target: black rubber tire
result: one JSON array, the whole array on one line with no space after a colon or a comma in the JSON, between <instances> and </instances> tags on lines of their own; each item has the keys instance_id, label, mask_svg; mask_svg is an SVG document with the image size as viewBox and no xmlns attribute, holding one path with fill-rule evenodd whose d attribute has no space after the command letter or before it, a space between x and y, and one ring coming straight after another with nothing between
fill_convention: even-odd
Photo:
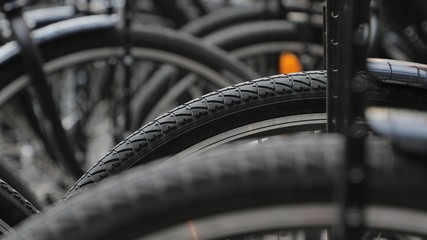
<instances>
[{"instance_id":1,"label":"black rubber tire","mask_svg":"<svg viewBox=\"0 0 427 240\"><path fill-rule=\"evenodd\" d=\"M253 222L274 224L264 226L266 230L281 230L281 228L328 227L337 222L337 207L333 190L336 185L335 179L345 159L343 154L344 138L332 134L328 136L319 135L279 141L255 146L232 146L201 156L196 156L184 162L177 162L151 168L138 168L104 183L40 217L34 218L17 230L17 234L7 239L33 239L34 235L46 240L63 239L71 240L82 239L102 240L113 239L137 239L153 232L162 233L169 227L183 224L183 231L176 232L186 235L152 236L148 239L184 239L192 239L191 234L195 232L203 239L222 239L244 233L231 231L246 231L250 233L261 231ZM389 230L398 230L415 234L427 235L427 231L417 216L427 217L425 182L427 178L425 164L398 156L386 142L371 139L367 143L367 163L371 173L367 181L367 206L374 210L383 210L383 214L398 210L403 215L411 214L415 217L410 219L397 217L387 218L383 225L377 225L386 216L366 211L367 219L375 215L379 220L367 221L367 227L373 224L374 229ZM269 210L268 214L251 218L244 214L249 211ZM240 215L240 221L220 221L222 214L228 217L233 214ZM280 207L295 209L294 214L273 214ZM330 214L324 215L324 212L312 212L308 209L314 206L326 207ZM208 219L220 225L200 227ZM275 221L274 217L284 217L289 221ZM301 221L301 216L317 221ZM214 232L219 235L211 236L205 232ZM391 222L398 223L405 220L399 224L387 225ZM304 209L306 214L297 214ZM243 228L246 222L252 223Z\"/></svg>"},{"instance_id":2,"label":"black rubber tire","mask_svg":"<svg viewBox=\"0 0 427 240\"><path fill-rule=\"evenodd\" d=\"M16 176L15 175L11 169L4 164L0 162L0 178L18 192L36 208L38 209L42 209L41 205L36 198L33 193L21 180L21 179Z\"/></svg>"},{"instance_id":3,"label":"black rubber tire","mask_svg":"<svg viewBox=\"0 0 427 240\"><path fill-rule=\"evenodd\" d=\"M315 24L299 23L281 20L272 20L268 21L256 21L234 25L230 27L224 28L204 37L204 42L208 43L221 48L237 58L251 68L261 76L279 74L280 54L285 51L295 53L300 60L310 58L310 60L302 67L301 71L313 70L323 68L323 29L321 24Z\"/></svg>"},{"instance_id":4,"label":"black rubber tire","mask_svg":"<svg viewBox=\"0 0 427 240\"><path fill-rule=\"evenodd\" d=\"M189 22L180 29L182 31L197 37L203 37L225 27L228 27L237 24L250 21L264 20L269 19L279 19L280 17L278 13L273 11L266 11L260 8L251 8L231 7L227 7L212 12L206 15Z\"/></svg>"},{"instance_id":5,"label":"black rubber tire","mask_svg":"<svg viewBox=\"0 0 427 240\"><path fill-rule=\"evenodd\" d=\"M10 228L15 226L30 216L39 213L39 211L17 191L4 181L0 178L0 235L6 235L12 233Z\"/></svg>"},{"instance_id":6,"label":"black rubber tire","mask_svg":"<svg viewBox=\"0 0 427 240\"><path fill-rule=\"evenodd\" d=\"M185 13L184 8L183 10L181 5L180 7L177 0L172 1L164 0L154 0L151 2L155 5L156 9L159 13L161 15L165 18L166 18L170 19L173 24L174 24L176 28L179 28L184 25L190 20L188 16Z\"/></svg>"},{"instance_id":7,"label":"black rubber tire","mask_svg":"<svg viewBox=\"0 0 427 240\"><path fill-rule=\"evenodd\" d=\"M220 48L226 51L232 55L237 51L245 47L271 43L276 44L281 43L285 46L288 43L304 42L306 41L310 44L308 50L310 55L313 44L317 44L320 48L322 45L322 26L318 25L306 26L303 24L280 20L272 21L256 21L249 23L245 23L225 28L203 38L204 42ZM142 98L133 105L133 112L140 112L134 116L133 124L138 124L145 123L150 120L149 116L154 116L150 112L155 104L158 103L167 90L170 84L167 77L156 79L156 86L149 84L151 88L142 89L144 98ZM266 72L258 71L255 65L252 69L257 72L259 76L278 74L278 69ZM248 59L237 57L243 62ZM305 31L308 26L310 30L308 34ZM321 62L317 62L316 67L320 65L323 66ZM270 52L260 53L261 54L273 54ZM277 56L279 56L279 52L274 52ZM301 48L299 53L304 53ZM258 54L254 57L261 57ZM314 70L313 69L303 69L305 70Z\"/></svg>"},{"instance_id":8,"label":"black rubber tire","mask_svg":"<svg viewBox=\"0 0 427 240\"><path fill-rule=\"evenodd\" d=\"M193 20L183 26L180 30L187 33L191 34L194 36L202 38L219 30L239 24L267 20L282 20L286 19L286 15L281 15L279 10L273 11L275 10L261 8L256 6L252 7L240 7L232 6L219 9L211 12L203 16ZM290 12L308 12L314 14L321 14L321 13L308 9L288 7L287 10Z\"/></svg>"},{"instance_id":9,"label":"black rubber tire","mask_svg":"<svg viewBox=\"0 0 427 240\"><path fill-rule=\"evenodd\" d=\"M207 43L214 45L228 52L231 52L243 47L268 42L303 42L307 39L308 43L313 43L322 45L323 38L322 25L318 24L307 25L306 23L298 23L281 20L271 20L269 21L254 21L249 23L245 23L225 28L204 37L203 40ZM309 30L310 36L305 36L307 27Z\"/></svg>"},{"instance_id":10,"label":"black rubber tire","mask_svg":"<svg viewBox=\"0 0 427 240\"><path fill-rule=\"evenodd\" d=\"M59 57L84 50L108 47L115 47L120 46L120 35L113 19L107 16L89 16L65 21L47 26L34 32L35 39L33 40L39 45L44 61L47 62L52 61ZM230 78L235 83L250 79L256 76L253 72L238 61L228 57L226 53L215 47L204 44L188 35L182 34L166 28L146 27L148 28L135 30L132 37L134 46L148 48L157 49L183 56L210 67L218 72L225 72L232 75ZM0 72L3 80L0 84L0 90L23 74L16 47L13 42L3 47L4 55L0 57ZM80 29L78 24L85 21L85 19L93 20L93 27ZM62 30L66 26L69 32ZM101 21L107 22L103 26Z\"/></svg>"},{"instance_id":11,"label":"black rubber tire","mask_svg":"<svg viewBox=\"0 0 427 240\"><path fill-rule=\"evenodd\" d=\"M325 102L327 77L325 71L318 71L275 76L258 79L222 89L193 100L174 109L162 115L139 129L121 142L86 172L65 195L63 200L67 199L81 190L110 176L123 171L133 166L148 162L162 157L177 153L208 138L219 134L248 124L276 118L302 114L325 113ZM425 100L425 91L408 87L380 83L367 77L366 82L369 93L369 100L371 104L426 109ZM374 75L391 80L394 76L400 78L408 72L413 72L413 67L404 67L397 64L378 60L376 64L371 66ZM415 81L427 83L427 75ZM395 75L389 75L394 71Z\"/></svg>"}]
</instances>

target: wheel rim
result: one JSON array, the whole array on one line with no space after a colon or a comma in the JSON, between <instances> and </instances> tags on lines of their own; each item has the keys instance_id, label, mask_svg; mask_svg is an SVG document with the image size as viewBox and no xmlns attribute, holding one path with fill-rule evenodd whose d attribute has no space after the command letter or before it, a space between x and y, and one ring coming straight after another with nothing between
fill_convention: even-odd
<instances>
[{"instance_id":1,"label":"wheel rim","mask_svg":"<svg viewBox=\"0 0 427 240\"><path fill-rule=\"evenodd\" d=\"M274 134L282 134L295 132L310 131L325 130L326 122L326 113L314 113L312 114L307 114L295 115L271 119L253 123L230 130L216 135L210 138L204 140L182 151L174 156L174 158L183 158L193 154L197 154L214 148L227 143L238 140L248 138L252 136L259 136L263 137L270 136Z\"/></svg>"}]
</instances>

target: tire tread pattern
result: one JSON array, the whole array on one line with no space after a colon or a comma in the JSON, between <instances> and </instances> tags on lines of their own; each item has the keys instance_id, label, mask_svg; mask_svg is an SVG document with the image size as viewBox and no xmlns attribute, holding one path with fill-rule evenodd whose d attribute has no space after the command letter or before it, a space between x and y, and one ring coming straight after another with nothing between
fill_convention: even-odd
<instances>
[{"instance_id":1,"label":"tire tread pattern","mask_svg":"<svg viewBox=\"0 0 427 240\"><path fill-rule=\"evenodd\" d=\"M178 130L187 124L220 111L244 104L253 103L260 99L272 97L279 95L326 91L327 76L325 71L310 71L283 75L278 75L256 79L221 89L190 101L162 115L139 129L117 145L83 175L65 195L60 203L68 199L84 188L100 181L109 176L120 172L130 167L138 161L138 157L154 149L159 139L165 139L169 134ZM369 90L388 92L389 96L394 94L389 91L393 91L402 95L408 95L415 100L413 93L421 91L427 87L427 73L425 77L420 74L414 74L414 72L427 71L427 66L406 62L376 59L369 59L368 68L371 74L375 76L377 82L369 84ZM419 96L425 96L425 92L420 92ZM401 86L410 87L410 89L401 88ZM386 84L389 88L383 90Z\"/></svg>"},{"instance_id":2,"label":"tire tread pattern","mask_svg":"<svg viewBox=\"0 0 427 240\"><path fill-rule=\"evenodd\" d=\"M17 191L4 181L0 179L0 226L0 235L4 234L5 235L10 234L15 226L23 221L29 217L33 215L39 215L40 213L36 207L26 199Z\"/></svg>"},{"instance_id":3,"label":"tire tread pattern","mask_svg":"<svg viewBox=\"0 0 427 240\"><path fill-rule=\"evenodd\" d=\"M233 106L263 98L279 95L309 91L326 90L326 71L313 71L311 72L299 73L266 77L242 83L216 91L190 101L162 115L133 133L107 153L104 157L89 169L76 183L69 191L61 202L66 200L86 186L98 182L112 174L119 172L126 168L130 167L128 164L130 158L137 155L140 151L148 151L152 148L152 144L169 133L178 129L188 123L220 110L233 107Z\"/></svg>"}]
</instances>

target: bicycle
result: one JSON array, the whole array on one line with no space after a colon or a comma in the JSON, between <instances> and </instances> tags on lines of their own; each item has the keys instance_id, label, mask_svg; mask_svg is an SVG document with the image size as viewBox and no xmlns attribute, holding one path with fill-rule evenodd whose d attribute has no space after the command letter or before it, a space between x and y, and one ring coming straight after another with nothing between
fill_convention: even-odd
<instances>
[{"instance_id":1,"label":"bicycle","mask_svg":"<svg viewBox=\"0 0 427 240\"><path fill-rule=\"evenodd\" d=\"M235 240L298 237L304 239L311 238L330 237L330 228L339 222L338 208L333 201L332 192L334 188L337 171L341 168L343 150L342 137L332 136L327 139L323 136L311 136L315 139L304 137L255 146L234 145L199 156L192 156L184 162L154 167L141 166L108 180L96 187L72 199L42 216L37 216L17 230L17 235L6 239L30 238L36 233L48 239L133 239L139 237L143 239L231 239ZM406 164L398 158L389 158L392 150L389 145L381 141L372 141L369 156L371 170L375 172L371 180L374 184L369 190L373 205L367 209L368 226L371 230L366 239L407 239L403 233L401 238L391 230L409 233L409 237L414 236L426 236L423 220L425 216L425 192L421 183L425 180L425 175L418 164ZM398 194L411 197L400 198L396 204ZM405 217L405 224L398 220ZM315 234L309 235L311 229Z\"/></svg>"},{"instance_id":2,"label":"bicycle","mask_svg":"<svg viewBox=\"0 0 427 240\"><path fill-rule=\"evenodd\" d=\"M64 92L61 84L55 85L56 81L52 81L53 86L56 90L58 99L65 96L80 96L75 104L66 104L61 113L63 119L71 120L68 126L77 133L82 133L82 128L89 120L88 115L94 108L106 103L105 98L111 95L112 74L117 71L113 65L122 55L120 35L121 31L117 26L117 19L115 15L109 16L87 16L56 23L37 30L33 33L35 42L40 46L44 61L49 62L46 67L48 73L57 72L49 76L64 78L71 84L77 85L74 92ZM143 63L151 64L151 68L141 69L141 78L145 75L148 79L159 62L167 62L178 69L178 75L188 71L196 73L198 77L198 82L203 83L205 88L210 89L216 86L225 86L230 81L240 81L241 77L248 79L254 74L234 60L230 60L221 52L212 48L203 46L187 36L178 36L170 31L160 33L154 29L144 29L134 34L135 58L136 64ZM1 73L4 79L0 85L1 91L0 97L2 106L7 101L12 102L11 98L31 83L27 77L22 77L23 72L15 43L7 43L2 49L3 56ZM29 118L30 125L26 131L22 125L20 129L24 130L24 140L34 130L34 138L44 136L37 111L38 105L22 97L18 100L23 102L26 110L22 112L28 114L22 118ZM87 136L77 135L73 141L77 159L83 159L78 154L84 153L87 147L84 142ZM50 143L42 143L53 158L62 159L53 151ZM9 131L17 120L6 121L9 115L3 114L3 124L11 124L4 131ZM73 74L80 76L80 80L90 85L74 83ZM88 94L91 89L100 89L96 94ZM78 105L83 105L86 109L79 110ZM197 53L189 53L190 50L198 49ZM41 95L45 95L48 91L41 90ZM137 89L135 84L141 84L135 81L133 89ZM16 109L11 108L11 112L16 113ZM79 176L77 172L73 172L75 176ZM56 139L55 134L51 138ZM173 81L174 77L169 78Z\"/></svg>"},{"instance_id":3,"label":"bicycle","mask_svg":"<svg viewBox=\"0 0 427 240\"><path fill-rule=\"evenodd\" d=\"M388 1L386 5L383 1L374 1L371 7L372 12L371 25L371 44L369 56L389 58L406 61L421 62L425 62L425 53L426 37L423 31L423 23L424 19L423 14L419 9L426 7L422 1L410 1L403 3L400 1ZM265 21L265 26L253 26L251 31L256 32L256 38L262 38L265 34L269 34L265 41L275 42L274 39L278 42L282 40L284 35L278 33L293 34L284 30L284 26L275 26L276 36L272 30L273 26L268 26L269 21L276 20L287 20L293 18L285 17L290 14L299 14L301 19L311 19L315 23L319 22L319 17L321 13L318 9L319 4L314 4L318 2L309 1L310 7L300 8L284 4L269 8L266 6L256 8L232 7L222 9L211 13L193 21L182 28L182 30L203 38L213 34L216 39L215 35L223 35L226 39L228 35L235 35L230 39L231 43L227 43L225 50L231 46L239 45L239 41L254 41L255 37L249 38L247 33L239 37L238 31L245 32L244 28L250 28L251 24L256 24L261 21ZM306 26L296 26L302 31L316 31L316 27ZM221 42L221 38L216 40Z\"/></svg>"},{"instance_id":4,"label":"bicycle","mask_svg":"<svg viewBox=\"0 0 427 240\"><path fill-rule=\"evenodd\" d=\"M316 135L314 141L305 138L256 147L231 147L223 152L212 153L203 157L194 156L185 163L175 165L172 161L168 161L165 167L143 169L138 167L128 175L122 176L79 196L49 213L43 220L35 220L21 229L20 237L31 236L37 231L48 239L57 236L72 239L90 237L94 239L104 239L108 237L130 238L154 232L159 229L183 221L192 221L172 229L173 233L162 231L156 235L157 239L173 236L178 239L184 232L183 238L194 237L194 232L210 238L242 236L241 234L258 232L264 230L275 230L281 227L276 223L285 223L290 228L301 227L302 229L323 227L326 221L334 224L340 220L336 217L337 208L330 208L331 193L334 183L334 172L341 168L339 158L343 156L343 151L332 147L344 146L342 138L333 136L329 139ZM369 209L368 225L380 230L397 230L408 233L427 235L420 220L425 219L425 213L412 210L425 210L425 195L422 184L426 175L418 162L404 162L399 159L408 157L394 155L389 145L382 142L371 141L368 154L376 174L372 176L373 187L370 191L373 203L386 205L390 208L373 207ZM401 74L400 85L424 86L424 80L417 78L421 75ZM245 226L246 221L236 221L239 227L231 227L224 219L240 219L251 216L249 224ZM209 221L224 227L221 232L211 227L202 227ZM46 231L45 225L59 222L65 225ZM286 209L267 208L281 203L291 203ZM348 224L355 223L352 227L357 228L361 226L356 215ZM398 82L400 81L382 75L382 82ZM126 154L118 149L111 152L121 157ZM198 218L215 213L217 218L202 219ZM68 232L68 224L76 227L79 231ZM396 89L409 92L410 87L397 86ZM264 220L264 226L255 229L253 223L259 223ZM407 217L404 224L393 214ZM87 224L101 225L105 228L88 228ZM356 179L354 183L361 183L360 174L351 179ZM188 104L203 103L203 97ZM421 71L417 68L406 68L414 73ZM267 207L252 212L253 207ZM294 205L301 204L301 200L312 205ZM371 238L379 237L384 232L380 232ZM116 216L106 219L97 216ZM377 60L375 64L389 64ZM249 98L251 91L243 91ZM88 209L92 210L91 214L78 214L86 213ZM246 84L254 87L255 81ZM395 197L409 195L411 197L399 198ZM230 210L242 210L230 214ZM408 98L418 96L415 92ZM305 211L310 214L296 214ZM70 219L70 212L76 213ZM174 128L164 128L170 132ZM131 142L129 138L123 145ZM395 207L404 207L408 209L400 209ZM312 207L308 210L301 207ZM421 89L419 96L423 95ZM244 213L243 209L250 211Z\"/></svg>"},{"instance_id":5,"label":"bicycle","mask_svg":"<svg viewBox=\"0 0 427 240\"><path fill-rule=\"evenodd\" d=\"M300 9L284 5L280 8L269 9L265 8L242 8L234 7L221 9L191 22L181 30L202 37L206 42L220 47L238 58L261 75L269 75L289 72L281 68L282 63L286 63L286 55L293 55L296 60L294 66L298 69L306 70L317 69L321 66L323 50L320 46L322 28L312 18L319 18L319 13L305 8ZM398 34L404 26L393 24L394 20L390 21L387 16L392 16L401 8L398 2L385 3L376 0L372 7L373 16L371 22L372 27L370 41L369 55L411 61L418 61L422 59L423 50L419 48L425 41L425 37L420 33L421 21L408 18L406 28L415 30L411 38L418 39L418 50L407 51L412 56L402 56L402 50L414 48L409 42L408 36ZM135 107L143 116L133 122L137 123L143 123L168 110L172 106L180 106L172 101L177 98L175 91L165 93L165 98L150 96L151 101L141 101L142 106ZM284 21L279 19L284 19L285 14L298 14L305 17L305 22ZM148 115L145 109L156 102L158 102L152 114ZM188 85L178 84L177 88L183 88ZM411 54L418 51L418 56ZM414 5L411 1L408 8ZM420 16L419 13L413 16Z\"/></svg>"}]
</instances>

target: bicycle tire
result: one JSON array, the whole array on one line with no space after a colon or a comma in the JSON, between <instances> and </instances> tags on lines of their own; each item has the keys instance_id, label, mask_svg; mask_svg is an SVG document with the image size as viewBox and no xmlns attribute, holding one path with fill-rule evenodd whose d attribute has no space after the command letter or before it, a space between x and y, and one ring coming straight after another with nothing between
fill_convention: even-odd
<instances>
[{"instance_id":1,"label":"bicycle tire","mask_svg":"<svg viewBox=\"0 0 427 240\"><path fill-rule=\"evenodd\" d=\"M235 26L228 27L214 33L208 35L203 38L205 42L216 46L228 52L231 52L243 47L268 42L304 42L304 32L306 28L310 29L310 36L306 40L310 43L322 44L322 24L316 24L298 23L289 21L277 20L271 20L269 21L255 21L248 23L239 24Z\"/></svg>"},{"instance_id":2,"label":"bicycle tire","mask_svg":"<svg viewBox=\"0 0 427 240\"><path fill-rule=\"evenodd\" d=\"M76 17L78 13L76 8L72 6L51 6L53 7L48 7L29 10L24 12L23 16L29 24L30 27L34 29L40 28L47 25Z\"/></svg>"},{"instance_id":3,"label":"bicycle tire","mask_svg":"<svg viewBox=\"0 0 427 240\"><path fill-rule=\"evenodd\" d=\"M37 209L42 209L41 205L34 195L32 191L25 185L21 179L16 176L15 175L10 168L5 165L4 163L0 163L0 178L8 184L14 189L18 192L27 200Z\"/></svg>"},{"instance_id":4,"label":"bicycle tire","mask_svg":"<svg viewBox=\"0 0 427 240\"><path fill-rule=\"evenodd\" d=\"M322 25L317 25L307 26L293 22L276 20L274 21L256 21L249 23L240 24L223 29L204 37L203 41L214 46L219 47L235 57L247 65L261 76L277 74L279 66L278 61L280 52L287 51L306 55L305 60L309 55L314 60L305 65L306 70L318 69L323 66L322 61L323 50L322 43ZM152 89L144 88L142 95L143 97L132 106L134 112L139 112L139 114L135 114L134 124L145 123L177 104L173 101L178 97L174 89L178 89L179 87L170 88L169 92L166 91L170 84L167 78L163 78L156 82L156 86ZM264 62L267 60L273 67L264 68L258 65L259 61ZM308 36L305 36L304 29L309 28L313 30ZM254 57L256 61L255 64L251 64ZM267 55L268 59L261 59ZM307 44L303 43L305 39Z\"/></svg>"},{"instance_id":5,"label":"bicycle tire","mask_svg":"<svg viewBox=\"0 0 427 240\"><path fill-rule=\"evenodd\" d=\"M296 54L304 71L323 68L322 26L318 24L299 23L295 22L279 20L270 20L268 21L255 21L248 23L238 24L218 31L208 35L203 38L205 42L216 46L228 52L250 67L261 76L279 74L280 58L280 54L286 52Z\"/></svg>"},{"instance_id":6,"label":"bicycle tire","mask_svg":"<svg viewBox=\"0 0 427 240\"><path fill-rule=\"evenodd\" d=\"M238 7L232 6L219 9L211 12L203 16L193 20L183 26L180 30L187 33L191 34L197 37L203 38L206 36L224 28L243 23L267 20L273 20L286 19L286 16L281 15L280 11L276 11L269 9L265 9L258 7ZM322 14L314 10L291 7L286 7L287 12L305 12L313 14Z\"/></svg>"},{"instance_id":7,"label":"bicycle tire","mask_svg":"<svg viewBox=\"0 0 427 240\"><path fill-rule=\"evenodd\" d=\"M27 200L18 192L14 189L7 183L1 179L0 180L0 235L7 235L13 232L12 228L30 216L40 212Z\"/></svg>"},{"instance_id":8,"label":"bicycle tire","mask_svg":"<svg viewBox=\"0 0 427 240\"><path fill-rule=\"evenodd\" d=\"M50 72L73 64L103 57L107 59L111 56L121 57L121 49L120 31L117 27L117 22L114 16L106 16L99 15L78 18L56 23L37 30L33 32L34 40L39 47L46 64L45 69ZM252 71L236 60L228 57L224 52L214 47L202 44L190 36L179 34L169 29L148 28L140 30L134 30L133 35L133 42L135 46L132 50L136 58L141 56L151 57L158 61L170 61L183 68L193 69L197 73L214 82L220 82L226 84L252 79L255 75ZM2 77L0 84L0 105L2 105L30 84L29 80L24 71L20 66L19 49L13 41L4 45L0 50L0 73Z\"/></svg>"},{"instance_id":9,"label":"bicycle tire","mask_svg":"<svg viewBox=\"0 0 427 240\"><path fill-rule=\"evenodd\" d=\"M152 2L155 6L157 11L165 18L166 18L170 19L173 24L178 28L185 24L189 21L189 16L186 15L184 9L182 9L183 7L176 3L179 1L173 1L173 2L161 0L156 0L158 1L152 1Z\"/></svg>"},{"instance_id":10,"label":"bicycle tire","mask_svg":"<svg viewBox=\"0 0 427 240\"><path fill-rule=\"evenodd\" d=\"M114 17L101 15L97 15L68 20L53 24L34 31L34 42L39 45L44 61L48 62L56 58L85 49L90 49L111 46L120 46L120 40ZM231 59L222 51L212 46L202 44L190 36L178 33L172 30L164 28L148 27L144 29L138 29L134 33L133 43L137 46L143 46L147 48L159 49L181 55L198 62L204 63L218 72L225 72L232 75L231 80L237 83L255 76L253 72L235 59ZM6 80L2 81L0 88L1 90L12 81L16 79L23 74L20 68L16 45L12 42L2 47L0 59L0 63Z\"/></svg>"},{"instance_id":11,"label":"bicycle tire","mask_svg":"<svg viewBox=\"0 0 427 240\"><path fill-rule=\"evenodd\" d=\"M338 206L334 198L335 179L344 161L344 138L338 135L316 135L309 138L292 138L255 146L229 146L202 156L195 156L187 161L172 163L158 167L135 169L108 181L40 217L33 219L17 230L17 235L6 239L32 239L33 235L45 239L171 239L221 239L266 231L331 227L338 223ZM366 225L368 229L414 234L427 235L423 220L427 218L425 202L427 198L424 183L427 175L424 164L395 154L391 146L385 140L371 139L367 142L367 162L371 174L367 178Z\"/></svg>"},{"instance_id":12,"label":"bicycle tire","mask_svg":"<svg viewBox=\"0 0 427 240\"><path fill-rule=\"evenodd\" d=\"M227 131L231 131L247 125L249 130L253 128L249 124L290 116L319 113L325 113L326 82L327 78L325 71L309 72L275 76L258 79L222 89L200 97L178 107L162 115L133 133L111 150L79 179L63 198L62 202L66 200L89 186L133 166L151 161L158 158L178 153L201 141L211 138ZM405 87L401 85L383 84L366 78L366 87L370 90L369 98L371 102L380 105L425 108L424 100L426 91L417 88ZM411 75L415 68L401 65L396 62L391 63L385 60L377 60L375 65L371 65L371 73L381 78L392 78L404 75L405 71ZM423 75L415 81L427 82L427 76ZM301 129L308 130L303 120L300 124ZM389 75L394 69L396 74ZM288 126L294 131L294 126Z\"/></svg>"},{"instance_id":13,"label":"bicycle tire","mask_svg":"<svg viewBox=\"0 0 427 240\"><path fill-rule=\"evenodd\" d=\"M276 19L280 17L278 12L269 11L259 8L251 8L231 7L227 7L212 12L206 15L191 21L185 25L181 27L181 31L185 32L194 36L202 38L203 37L225 27L244 22L260 20L271 19Z\"/></svg>"}]
</instances>

